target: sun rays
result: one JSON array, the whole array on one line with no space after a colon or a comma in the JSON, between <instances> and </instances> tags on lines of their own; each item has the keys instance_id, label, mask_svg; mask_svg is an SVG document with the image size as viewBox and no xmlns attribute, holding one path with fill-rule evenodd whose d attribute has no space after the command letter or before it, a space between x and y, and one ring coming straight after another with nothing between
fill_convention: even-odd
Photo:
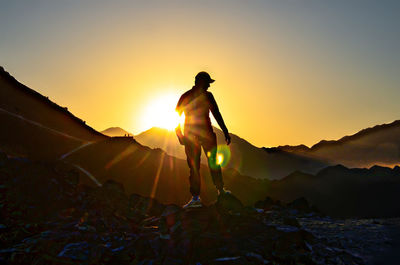
<instances>
[{"instance_id":1,"label":"sun rays","mask_svg":"<svg viewBox=\"0 0 400 265\"><path fill-rule=\"evenodd\" d=\"M113 158L110 162L106 164L105 169L108 169L112 167L112 166L133 153L138 149L138 147L133 145L130 145L120 153Z\"/></svg>"}]
</instances>

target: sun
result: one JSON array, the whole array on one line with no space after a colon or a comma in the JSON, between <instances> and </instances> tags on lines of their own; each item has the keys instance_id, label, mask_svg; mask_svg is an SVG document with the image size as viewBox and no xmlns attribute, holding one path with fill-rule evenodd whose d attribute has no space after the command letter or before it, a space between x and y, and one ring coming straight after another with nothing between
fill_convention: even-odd
<instances>
[{"instance_id":1,"label":"sun","mask_svg":"<svg viewBox=\"0 0 400 265\"><path fill-rule=\"evenodd\" d=\"M165 128L163 129L173 130L180 124L182 125L184 121L184 115L179 116L175 109L177 103L179 99L179 96L171 94L167 94L158 97L147 104L144 111L142 115L142 121L144 129L148 129L154 127Z\"/></svg>"}]
</instances>

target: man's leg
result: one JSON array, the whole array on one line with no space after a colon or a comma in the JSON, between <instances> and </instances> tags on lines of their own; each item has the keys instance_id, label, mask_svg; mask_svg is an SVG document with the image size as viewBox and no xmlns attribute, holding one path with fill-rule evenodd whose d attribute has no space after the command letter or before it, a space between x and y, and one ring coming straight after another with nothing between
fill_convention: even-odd
<instances>
[{"instance_id":1,"label":"man's leg","mask_svg":"<svg viewBox=\"0 0 400 265\"><path fill-rule=\"evenodd\" d=\"M221 167L217 162L217 144L216 137L215 133L212 133L206 140L202 143L203 147L203 148L208 159L208 164L211 176L214 184L218 190L222 190L224 186L222 175Z\"/></svg>"},{"instance_id":2,"label":"man's leg","mask_svg":"<svg viewBox=\"0 0 400 265\"><path fill-rule=\"evenodd\" d=\"M187 158L187 162L190 169L190 174L189 178L190 186L190 191L193 197L194 196L199 196L200 194L200 163L201 147L198 142L194 141L188 141L185 145L185 150Z\"/></svg>"}]
</instances>

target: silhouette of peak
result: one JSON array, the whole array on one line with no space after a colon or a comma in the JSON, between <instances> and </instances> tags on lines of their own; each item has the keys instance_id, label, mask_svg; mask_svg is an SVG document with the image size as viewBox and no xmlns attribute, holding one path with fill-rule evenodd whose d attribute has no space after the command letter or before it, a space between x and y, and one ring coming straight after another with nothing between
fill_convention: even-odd
<instances>
[{"instance_id":1,"label":"silhouette of peak","mask_svg":"<svg viewBox=\"0 0 400 265\"><path fill-rule=\"evenodd\" d=\"M330 174L334 173L339 174L340 172L344 172L350 169L340 164L338 164L336 165L327 167L321 170L317 173L317 175Z\"/></svg>"},{"instance_id":2,"label":"silhouette of peak","mask_svg":"<svg viewBox=\"0 0 400 265\"><path fill-rule=\"evenodd\" d=\"M343 137L338 140L322 140L318 143L312 146L310 150L316 150L325 147L335 145L340 145L353 140L356 140L362 137L367 136L371 134L379 132L383 130L389 129L397 127L400 127L400 120L396 120L391 123L387 124L376 125L376 126L364 129L352 135L346 136Z\"/></svg>"},{"instance_id":3,"label":"silhouette of peak","mask_svg":"<svg viewBox=\"0 0 400 265\"><path fill-rule=\"evenodd\" d=\"M289 152L300 152L315 151L322 148L346 144L347 142L356 140L374 133L378 133L384 130L393 128L400 127L400 120L396 120L388 124L382 124L372 127L360 130L360 131L352 135L345 136L337 140L322 140L315 144L311 146L311 148L303 144L294 146L289 145L285 145L276 147L277 148Z\"/></svg>"},{"instance_id":4,"label":"silhouette of peak","mask_svg":"<svg viewBox=\"0 0 400 265\"><path fill-rule=\"evenodd\" d=\"M275 147L278 149L289 152L304 152L309 151L310 148L307 146L303 144L294 146L287 145Z\"/></svg>"},{"instance_id":5,"label":"silhouette of peak","mask_svg":"<svg viewBox=\"0 0 400 265\"><path fill-rule=\"evenodd\" d=\"M108 136L114 137L117 136L123 136L128 135L132 136L133 134L119 127L110 127L100 132Z\"/></svg>"},{"instance_id":6,"label":"silhouette of peak","mask_svg":"<svg viewBox=\"0 0 400 265\"><path fill-rule=\"evenodd\" d=\"M77 123L91 134L97 137L103 137L105 136L88 125L81 119L72 114L67 107L63 107L50 100L49 97L45 96L21 83L2 67L0 67L0 85L3 90L1 96L5 102L11 101L7 105L15 105L14 109L8 109L8 111L24 116L24 114L30 114L29 118L34 120L40 116L39 112L34 118L35 113L39 111L38 108L50 108L52 111L52 116L54 117L61 114ZM46 115L50 115L50 111L46 110Z\"/></svg>"},{"instance_id":7,"label":"silhouette of peak","mask_svg":"<svg viewBox=\"0 0 400 265\"><path fill-rule=\"evenodd\" d=\"M158 127L151 127L151 128L146 130L142 132L135 136L152 136L150 135L157 136L162 136L174 134L175 136L175 132L164 128Z\"/></svg>"}]
</instances>

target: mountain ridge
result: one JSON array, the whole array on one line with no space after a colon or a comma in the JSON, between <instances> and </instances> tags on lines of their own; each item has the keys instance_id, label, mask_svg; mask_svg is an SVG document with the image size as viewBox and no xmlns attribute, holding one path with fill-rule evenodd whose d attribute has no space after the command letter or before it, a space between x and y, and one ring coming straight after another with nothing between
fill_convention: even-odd
<instances>
[{"instance_id":1,"label":"mountain ridge","mask_svg":"<svg viewBox=\"0 0 400 265\"><path fill-rule=\"evenodd\" d=\"M67 115L72 119L92 132L92 133L97 134L100 136L105 136L90 126L86 124L86 122L81 119L70 112L67 107L63 107L52 101L49 98L30 88L21 83L1 66L0 67L0 77L8 82L13 83L17 89L26 94L32 96L51 107L58 111L62 112L66 115Z\"/></svg>"},{"instance_id":2,"label":"mountain ridge","mask_svg":"<svg viewBox=\"0 0 400 265\"><path fill-rule=\"evenodd\" d=\"M312 151L328 146L338 144L336 145L344 144L349 141L356 140L361 137L374 133L379 130L386 129L398 126L400 126L400 120L395 120L395 121L388 123L379 124L374 126L362 129L355 133L350 135L346 135L336 140L326 140L324 139L315 144L310 147L304 144L297 145L291 146L293 145L286 145L275 147L281 149L285 151Z\"/></svg>"},{"instance_id":3,"label":"mountain ridge","mask_svg":"<svg viewBox=\"0 0 400 265\"><path fill-rule=\"evenodd\" d=\"M125 130L120 127L110 127L100 132L103 134L111 137L115 136L118 136L133 135L133 134Z\"/></svg>"}]
</instances>

